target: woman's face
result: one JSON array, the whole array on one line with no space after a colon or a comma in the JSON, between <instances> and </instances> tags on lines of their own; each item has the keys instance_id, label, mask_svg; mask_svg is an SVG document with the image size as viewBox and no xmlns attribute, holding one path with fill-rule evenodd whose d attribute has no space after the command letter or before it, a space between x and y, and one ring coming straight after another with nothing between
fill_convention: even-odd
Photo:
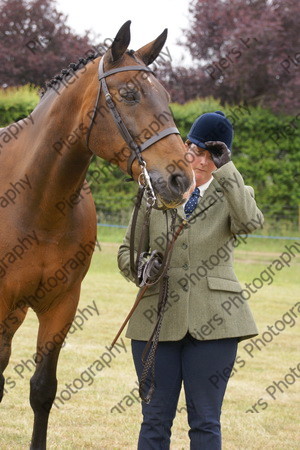
<instances>
[{"instance_id":1,"label":"woman's face","mask_svg":"<svg viewBox=\"0 0 300 450\"><path fill-rule=\"evenodd\" d=\"M191 161L191 165L194 171L195 175L196 182L196 186L200 186L210 180L212 175L212 172L217 169L212 159L210 152L197 146L189 141L188 140L185 144L189 153L192 155L189 159Z\"/></svg>"}]
</instances>

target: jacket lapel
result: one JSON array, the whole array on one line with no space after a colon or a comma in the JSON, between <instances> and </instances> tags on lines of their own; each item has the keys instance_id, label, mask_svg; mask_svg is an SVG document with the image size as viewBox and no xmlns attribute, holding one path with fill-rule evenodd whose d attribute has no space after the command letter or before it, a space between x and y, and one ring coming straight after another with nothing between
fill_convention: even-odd
<instances>
[{"instance_id":1,"label":"jacket lapel","mask_svg":"<svg viewBox=\"0 0 300 450\"><path fill-rule=\"evenodd\" d=\"M177 214L183 219L187 218L185 216L184 208L184 204L180 205L177 209Z\"/></svg>"},{"instance_id":2,"label":"jacket lapel","mask_svg":"<svg viewBox=\"0 0 300 450\"><path fill-rule=\"evenodd\" d=\"M213 179L209 186L204 193L203 197L199 199L199 205L201 209L198 208L198 204L196 209L195 210L195 214L199 212L202 208L201 207L201 203L203 203L203 208L209 206L212 206L217 200L217 196L213 194L218 190L222 190L217 180ZM184 210L184 203L177 208L177 213L182 219L186 219L185 213ZM209 203L206 201L209 196L214 197L215 197L215 201L213 202L209 202ZM194 212L190 218L191 219L193 218Z\"/></svg>"},{"instance_id":3,"label":"jacket lapel","mask_svg":"<svg viewBox=\"0 0 300 450\"><path fill-rule=\"evenodd\" d=\"M213 179L209 186L204 193L203 197L199 200L202 201L208 197L209 196L214 194L220 187L220 186L217 180L215 179Z\"/></svg>"}]
</instances>

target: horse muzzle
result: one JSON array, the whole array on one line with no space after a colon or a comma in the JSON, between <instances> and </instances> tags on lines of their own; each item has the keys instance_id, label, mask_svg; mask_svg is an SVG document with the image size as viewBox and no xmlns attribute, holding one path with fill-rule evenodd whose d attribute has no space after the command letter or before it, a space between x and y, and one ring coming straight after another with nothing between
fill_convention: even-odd
<instances>
[{"instance_id":1,"label":"horse muzzle","mask_svg":"<svg viewBox=\"0 0 300 450\"><path fill-rule=\"evenodd\" d=\"M185 202L193 188L194 184L185 174L186 173L180 171L164 176L157 170L153 170L149 172L151 181L156 197L156 201L153 207L156 209L169 209L176 208Z\"/></svg>"}]
</instances>

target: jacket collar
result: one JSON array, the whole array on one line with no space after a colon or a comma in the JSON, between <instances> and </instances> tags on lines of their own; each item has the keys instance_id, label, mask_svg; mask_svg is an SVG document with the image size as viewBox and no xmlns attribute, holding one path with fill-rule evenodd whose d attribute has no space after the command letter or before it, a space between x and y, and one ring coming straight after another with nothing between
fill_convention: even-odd
<instances>
[{"instance_id":1,"label":"jacket collar","mask_svg":"<svg viewBox=\"0 0 300 450\"><path fill-rule=\"evenodd\" d=\"M200 202L202 201L210 195L211 195L216 191L223 191L218 181L214 178L210 183L208 187L205 191L203 196L200 200ZM187 219L186 218L184 210L184 203L177 208L177 212L179 216L183 219ZM194 216L192 215L190 218L191 218Z\"/></svg>"}]
</instances>

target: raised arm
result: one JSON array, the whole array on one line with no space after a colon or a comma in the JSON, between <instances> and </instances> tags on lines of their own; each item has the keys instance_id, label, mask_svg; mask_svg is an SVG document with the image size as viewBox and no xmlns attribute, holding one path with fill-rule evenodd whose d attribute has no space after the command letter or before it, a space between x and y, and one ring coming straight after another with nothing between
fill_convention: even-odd
<instances>
[{"instance_id":1,"label":"raised arm","mask_svg":"<svg viewBox=\"0 0 300 450\"><path fill-rule=\"evenodd\" d=\"M263 227L264 219L263 214L257 206L254 197L254 192L253 188L249 186L245 186L243 178L231 160L212 173L213 177L219 182L223 189L224 195L228 203L230 211L231 227L231 231L237 235L248 223L247 230L250 232Z\"/></svg>"}]
</instances>

